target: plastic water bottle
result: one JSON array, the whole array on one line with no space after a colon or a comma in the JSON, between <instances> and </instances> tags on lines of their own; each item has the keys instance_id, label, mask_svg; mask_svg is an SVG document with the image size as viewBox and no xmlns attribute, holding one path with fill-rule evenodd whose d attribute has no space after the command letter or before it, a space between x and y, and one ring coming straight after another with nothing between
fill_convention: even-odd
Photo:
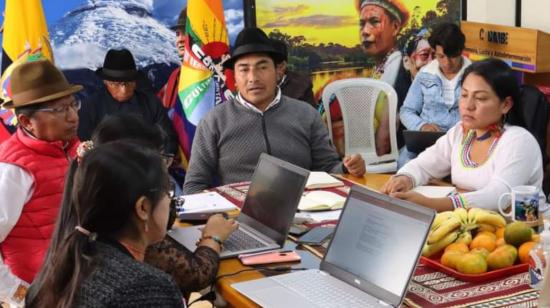
<instances>
[{"instance_id":1,"label":"plastic water bottle","mask_svg":"<svg viewBox=\"0 0 550 308\"><path fill-rule=\"evenodd\" d=\"M550 255L550 231L548 223L545 220L543 231L540 235L540 239L539 243L532 248L529 254L529 274L530 284L531 288L538 290L542 290L544 285L544 279L547 263L548 258Z\"/></svg>"}]
</instances>

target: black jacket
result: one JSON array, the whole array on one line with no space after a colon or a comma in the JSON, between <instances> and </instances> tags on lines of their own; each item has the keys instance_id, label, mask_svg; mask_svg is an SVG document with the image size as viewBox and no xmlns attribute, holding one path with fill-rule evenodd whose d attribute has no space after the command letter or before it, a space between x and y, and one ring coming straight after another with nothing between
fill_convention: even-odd
<instances>
[{"instance_id":1,"label":"black jacket","mask_svg":"<svg viewBox=\"0 0 550 308\"><path fill-rule=\"evenodd\" d=\"M307 102L317 109L317 103L315 102L312 88L313 88L312 82L310 77L295 72L287 71L286 74L286 78L280 86L283 95L302 101Z\"/></svg>"},{"instance_id":2,"label":"black jacket","mask_svg":"<svg viewBox=\"0 0 550 308\"><path fill-rule=\"evenodd\" d=\"M120 103L114 100L107 90L104 88L99 92L91 96L82 102L82 106L79 112L80 121L78 131L78 135L81 140L89 140L93 132L97 126L105 116L120 113L133 113L142 116L148 123L157 124L163 129L166 134L166 142L164 152L171 154L176 154L178 147L177 135L167 114L166 110L162 105L158 98L151 92L145 92L137 89L132 97L128 102Z\"/></svg>"}]
</instances>

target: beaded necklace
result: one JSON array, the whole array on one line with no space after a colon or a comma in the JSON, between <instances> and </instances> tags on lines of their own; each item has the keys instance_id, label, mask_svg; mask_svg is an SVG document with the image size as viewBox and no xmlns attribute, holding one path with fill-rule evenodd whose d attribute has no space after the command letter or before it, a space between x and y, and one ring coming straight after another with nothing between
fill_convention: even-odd
<instances>
[{"instance_id":1,"label":"beaded necklace","mask_svg":"<svg viewBox=\"0 0 550 308\"><path fill-rule=\"evenodd\" d=\"M482 141L488 139L491 135L490 131L477 138L474 130L470 130L467 135L466 139L464 140L462 150L461 157L463 165L466 167L476 168L480 165L470 159L470 153L474 138L478 141ZM487 157L490 157L498 141L500 136L497 136L493 141L489 149Z\"/></svg>"},{"instance_id":2,"label":"beaded necklace","mask_svg":"<svg viewBox=\"0 0 550 308\"><path fill-rule=\"evenodd\" d=\"M374 71L371 77L371 78L378 79L383 75L384 71L384 67L386 63L389 58L397 49L393 48L388 52L386 54L382 60L375 66Z\"/></svg>"},{"instance_id":3,"label":"beaded necklace","mask_svg":"<svg viewBox=\"0 0 550 308\"><path fill-rule=\"evenodd\" d=\"M477 141L483 141L491 137L491 131L488 131L482 135L478 137L477 138L477 133L475 139Z\"/></svg>"}]
</instances>

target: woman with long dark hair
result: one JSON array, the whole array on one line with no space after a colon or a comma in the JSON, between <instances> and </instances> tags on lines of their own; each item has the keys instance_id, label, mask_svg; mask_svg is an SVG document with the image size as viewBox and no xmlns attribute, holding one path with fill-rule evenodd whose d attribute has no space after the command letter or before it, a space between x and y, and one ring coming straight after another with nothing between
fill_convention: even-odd
<instances>
[{"instance_id":1,"label":"woman with long dark hair","mask_svg":"<svg viewBox=\"0 0 550 308\"><path fill-rule=\"evenodd\" d=\"M512 187L520 185L532 185L541 189L543 174L541 150L534 136L526 129L523 117L519 86L512 70L506 63L497 59L487 59L473 64L466 69L463 76L461 95L459 101L460 122L452 128L432 146L404 166L383 186L382 191L395 197L408 200L440 211L444 211L459 207L480 207L495 210L500 196ZM465 192L442 198L431 198L409 191L417 185L425 185L431 178L443 178L450 175L452 179L452 184Z\"/></svg>"},{"instance_id":2,"label":"woman with long dark hair","mask_svg":"<svg viewBox=\"0 0 550 308\"><path fill-rule=\"evenodd\" d=\"M26 301L28 307L50 307L147 306L184 307L184 300L176 285L168 275L143 262L147 246L162 240L165 236L170 201L168 176L159 153L129 142L111 142L92 149L84 155L75 171L73 181L67 181L59 220L52 241L56 247L50 250L48 257L39 274L29 290ZM58 226L64 221L74 228L68 232Z\"/></svg>"},{"instance_id":3,"label":"woman with long dark hair","mask_svg":"<svg viewBox=\"0 0 550 308\"><path fill-rule=\"evenodd\" d=\"M185 298L188 299L191 292L202 290L213 283L218 270L221 247L219 243L209 238L203 239L193 253L167 235L163 240L148 247L145 254L145 262L171 275ZM117 114L105 118L98 126L94 132L90 146L100 146L106 143L123 140L137 144L161 154L165 162L164 169L168 166L167 157L163 155L164 142L165 138L162 130L159 126L151 125L138 116L127 114ZM226 220L222 215L213 215L207 222L203 232L207 235L214 235L224 241L238 226L233 219ZM75 226L71 217L76 214L68 210L60 213L56 227L56 231L60 234L68 234L73 231ZM66 183L69 187L73 181L75 169L78 165L75 160L68 171ZM54 238L51 242L47 257L59 249L58 239ZM175 219L173 215L167 225L170 229Z\"/></svg>"}]
</instances>

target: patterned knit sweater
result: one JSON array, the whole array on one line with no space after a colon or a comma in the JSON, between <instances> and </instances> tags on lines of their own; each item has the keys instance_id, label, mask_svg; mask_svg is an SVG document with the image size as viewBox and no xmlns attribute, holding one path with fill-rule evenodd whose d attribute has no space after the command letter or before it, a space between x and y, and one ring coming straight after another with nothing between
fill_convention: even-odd
<instances>
[{"instance_id":1,"label":"patterned knit sweater","mask_svg":"<svg viewBox=\"0 0 550 308\"><path fill-rule=\"evenodd\" d=\"M144 263L136 261L120 244L97 242L98 256L99 265L83 283L76 297L75 302L75 307L185 307L182 295L170 277L166 274Z\"/></svg>"},{"instance_id":2,"label":"patterned knit sweater","mask_svg":"<svg viewBox=\"0 0 550 308\"><path fill-rule=\"evenodd\" d=\"M291 98L282 95L280 103L269 109L262 114L246 108L238 102L234 100L216 106L199 124L194 138L189 166L184 185L184 194L195 193L214 186L237 182L250 180L259 158L260 154L264 152L309 170L343 173L342 163L330 141L328 131L323 123L319 114L313 107Z\"/></svg>"}]
</instances>

